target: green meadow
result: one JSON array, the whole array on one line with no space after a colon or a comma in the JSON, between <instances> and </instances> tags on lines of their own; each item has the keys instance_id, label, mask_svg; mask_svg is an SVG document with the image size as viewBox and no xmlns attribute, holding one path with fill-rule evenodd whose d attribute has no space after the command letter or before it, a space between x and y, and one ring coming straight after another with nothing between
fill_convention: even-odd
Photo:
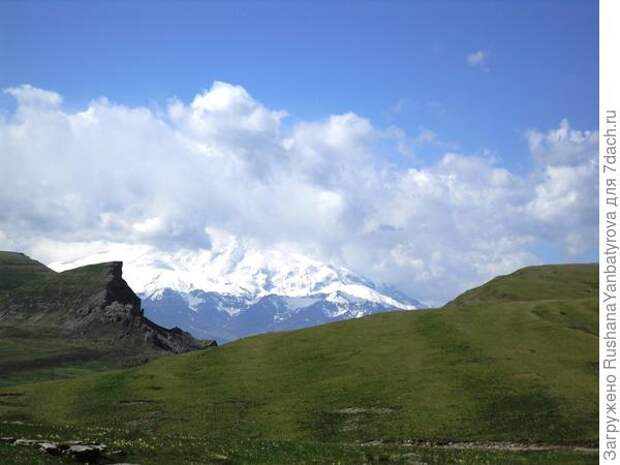
<instances>
[{"instance_id":1,"label":"green meadow","mask_svg":"<svg viewBox=\"0 0 620 465\"><path fill-rule=\"evenodd\" d=\"M96 440L128 452L123 461L145 465L225 464L505 464L597 464L598 422L598 267L594 265L564 265L526 268L465 293L441 309L386 313L297 331L260 335L202 351L156 358L138 367L100 371L96 363L64 370L62 380L36 366L35 361L56 350L51 339L38 346L30 333L31 350L16 337L1 342L0 368L21 362L25 368L11 367L0 391L0 436ZM0 443L0 462L14 465L63 462L35 451ZM74 353L62 346L61 353Z\"/></svg>"}]
</instances>

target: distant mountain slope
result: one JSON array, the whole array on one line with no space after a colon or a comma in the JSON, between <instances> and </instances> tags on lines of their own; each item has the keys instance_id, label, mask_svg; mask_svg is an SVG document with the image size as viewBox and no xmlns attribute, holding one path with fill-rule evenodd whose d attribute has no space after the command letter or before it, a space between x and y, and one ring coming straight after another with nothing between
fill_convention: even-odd
<instances>
[{"instance_id":1,"label":"distant mountain slope","mask_svg":"<svg viewBox=\"0 0 620 465\"><path fill-rule=\"evenodd\" d=\"M385 313L291 332L254 336L209 351L162 358L135 369L43 385L20 386L22 405L0 406L0 417L27 418L45 425L72 424L108 427L131 424L135 432L148 431L158 435L192 435L241 441L247 438L331 442L427 440L458 441L517 441L556 444L596 444L598 437L598 318L596 265L533 267L492 281L439 310ZM60 394L51 409L46 401L50 385ZM119 411L119 401L126 407Z\"/></svg>"},{"instance_id":2,"label":"distant mountain slope","mask_svg":"<svg viewBox=\"0 0 620 465\"><path fill-rule=\"evenodd\" d=\"M35 346L32 350L36 351L37 340L46 339L51 344L50 351L57 358L63 352L59 347L65 347L68 352L78 347L85 357L97 358L108 352L114 352L117 358L123 350L129 358L168 352L184 352L201 348L207 344L176 328L168 330L143 317L140 300L122 278L122 263L115 262L92 265L58 273L22 254L10 252L0 252L0 333L5 350L10 338L22 339L27 334ZM39 362L44 365L44 356ZM68 353L65 358L72 358Z\"/></svg>"},{"instance_id":3,"label":"distant mountain slope","mask_svg":"<svg viewBox=\"0 0 620 465\"><path fill-rule=\"evenodd\" d=\"M327 294L321 293L302 296L291 296L272 294L253 299L247 297L194 290L190 292L181 292L166 288L150 296L142 294L146 314L161 325L177 325L199 337L212 338L222 341L228 341L251 335L269 332L297 329L389 311L419 308L420 304L398 302L393 304L372 301L339 291Z\"/></svg>"},{"instance_id":4,"label":"distant mountain slope","mask_svg":"<svg viewBox=\"0 0 620 465\"><path fill-rule=\"evenodd\" d=\"M74 261L50 264L54 269L61 270L91 263L111 260L122 256L125 264L127 279L134 290L142 297L146 315L160 324L179 326L197 336L213 338L224 341L259 333L300 328L392 310L410 310L424 307L421 303L385 286L381 286L343 267L318 261L299 254L272 250L264 250L227 236L214 241L212 249L195 251L184 250L168 252L145 246L138 246L120 250L112 249Z\"/></svg>"}]
</instances>

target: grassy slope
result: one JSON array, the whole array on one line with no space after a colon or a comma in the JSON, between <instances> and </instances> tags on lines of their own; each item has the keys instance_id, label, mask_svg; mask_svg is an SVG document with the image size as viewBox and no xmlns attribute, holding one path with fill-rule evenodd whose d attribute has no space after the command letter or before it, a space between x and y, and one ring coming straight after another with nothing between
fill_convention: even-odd
<instances>
[{"instance_id":1,"label":"grassy slope","mask_svg":"<svg viewBox=\"0 0 620 465\"><path fill-rule=\"evenodd\" d=\"M442 310L389 313L287 333L256 336L213 350L157 359L142 367L69 380L20 386L20 405L0 405L0 418L36 421L43 424L108 427L131 434L163 436L193 434L216 440L224 438L336 442L413 439L510 440L573 444L597 441L597 332L596 265L533 268L525 269L509 278L500 278L466 294ZM51 388L60 395L49 398Z\"/></svg>"},{"instance_id":2,"label":"grassy slope","mask_svg":"<svg viewBox=\"0 0 620 465\"><path fill-rule=\"evenodd\" d=\"M48 379L67 374L83 372L90 365L83 360L92 356L92 349L75 342L60 340L56 335L43 333L34 329L17 328L0 320L0 374L0 385L9 385L42 379ZM0 252L0 303L5 302L9 296L21 293L27 294L31 292L33 284L54 282L55 274L52 270L20 253ZM26 290L20 291L21 286Z\"/></svg>"},{"instance_id":3,"label":"grassy slope","mask_svg":"<svg viewBox=\"0 0 620 465\"><path fill-rule=\"evenodd\" d=\"M496 277L484 285L465 292L448 305L456 303L489 302L509 302L598 298L598 264L574 264L572 265L551 265L527 267L508 275Z\"/></svg>"},{"instance_id":4,"label":"grassy slope","mask_svg":"<svg viewBox=\"0 0 620 465\"><path fill-rule=\"evenodd\" d=\"M0 295L4 292L14 289L33 279L39 279L53 274L54 272L40 263L29 258L21 253L7 252L0 251Z\"/></svg>"}]
</instances>

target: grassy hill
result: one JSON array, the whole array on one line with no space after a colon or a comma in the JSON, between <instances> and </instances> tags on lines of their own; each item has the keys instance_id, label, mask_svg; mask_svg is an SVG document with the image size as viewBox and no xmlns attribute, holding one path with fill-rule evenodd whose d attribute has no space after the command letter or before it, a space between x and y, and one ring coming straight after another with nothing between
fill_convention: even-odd
<instances>
[{"instance_id":1,"label":"grassy hill","mask_svg":"<svg viewBox=\"0 0 620 465\"><path fill-rule=\"evenodd\" d=\"M0 396L11 394L0 405L0 427L15 434L52 431L61 436L96 434L113 444L126 444L132 459L141 464L238 463L374 463L595 464L597 458L561 449L549 452L418 448L420 440L442 444L450 441L541 443L559 445L593 445L597 443L598 269L596 265L564 265L526 268L463 294L441 310L387 313L293 332L255 336L206 352L196 352L157 359L140 367L66 380L24 385L0 390Z\"/></svg>"},{"instance_id":2,"label":"grassy hill","mask_svg":"<svg viewBox=\"0 0 620 465\"><path fill-rule=\"evenodd\" d=\"M0 252L0 295L19 287L33 280L37 280L40 278L46 278L53 275L53 271L48 268L44 265L36 261L29 258L25 254L10 252Z\"/></svg>"},{"instance_id":3,"label":"grassy hill","mask_svg":"<svg viewBox=\"0 0 620 465\"><path fill-rule=\"evenodd\" d=\"M598 298L598 266L593 264L574 264L570 265L551 265L527 267L519 270L509 275L499 276L481 286L465 292L448 304L464 304L476 302L496 302L500 303L551 300L565 300Z\"/></svg>"}]
</instances>

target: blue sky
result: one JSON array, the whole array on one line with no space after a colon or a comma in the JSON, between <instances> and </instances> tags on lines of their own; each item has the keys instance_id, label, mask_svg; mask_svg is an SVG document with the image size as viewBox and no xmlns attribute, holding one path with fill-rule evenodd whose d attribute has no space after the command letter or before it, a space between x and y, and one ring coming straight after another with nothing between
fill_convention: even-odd
<instances>
[{"instance_id":1,"label":"blue sky","mask_svg":"<svg viewBox=\"0 0 620 465\"><path fill-rule=\"evenodd\" d=\"M593 157L598 116L598 4L593 1L543 1L277 2L273 1L229 2L78 2L0 1L0 88L12 89L0 96L0 130L14 138L16 126L29 127L45 152L13 142L5 146L5 167L11 157L13 177L71 184L56 167L79 169L74 159L60 163L54 156L75 151L81 156L126 159L125 150L147 147L151 128L164 127L170 132L170 152L185 150L172 143L173 133L191 139L199 149L238 156L259 184L273 178L271 196L290 198L298 188L330 204L317 214L316 242L299 239L300 248L342 259L347 265L378 279L399 280L376 267L377 257L358 258L359 250L373 248L398 257L395 273L425 273L441 288L442 267L428 264L437 248L450 257L456 240L464 250L452 267L472 266L468 278L451 286L456 290L514 266L538 262L596 259ZM27 206L27 200L0 196L0 206L15 213L0 218L0 245L50 252L16 239L38 233L35 223L48 225L47 234L59 241L111 240L130 214L165 228L180 224L172 210L184 211L189 190L185 185L172 192L179 203L160 215L145 199L133 210L120 199L92 218L59 196L58 204ZM467 250L462 216L486 218L506 207L501 230L485 240L512 258L479 259L483 245ZM225 203L212 205L203 222L229 228L234 233L271 237L275 230L315 231L284 212L268 232L250 221L242 226L226 216L211 218L211 212L235 208ZM114 141L104 154L82 152L94 136L85 130L76 135L75 126L86 108L99 116L101 145ZM156 167L169 162L163 152L160 159L136 159L136 170L157 179ZM102 204L89 187L75 185L65 195L78 195L91 210ZM17 212L25 208L42 211L67 208L66 215L21 218ZM261 135L234 125L235 118L259 118ZM444 230L446 239L424 253L415 238L440 236ZM444 195L453 201L441 206L450 218L425 220ZM202 229L201 213L196 211L180 238ZM423 188L424 179L432 179L446 191L435 196ZM63 140L51 117L74 124ZM389 207L401 212L404 197L417 207L399 216L385 214ZM372 187L388 179L403 190L374 191ZM400 136L416 155L403 155L393 145ZM475 173L494 177L487 190L472 191L487 180L475 180ZM118 215L113 227L98 237L93 231L106 231L101 219ZM116 124L121 121L136 132L117 137ZM236 203L259 209L251 192ZM145 109L149 116L126 115L125 107ZM476 208L461 205L462 198L482 199ZM354 248L334 231L360 239ZM422 280L407 290L415 293L429 282ZM376 168L383 160L395 165L388 170ZM199 94L206 99L195 108L190 105ZM350 171L364 172L364 177L352 181ZM267 161L286 146L280 161ZM181 102L174 113L168 106L171 99ZM249 171L228 183L251 179ZM98 96L108 98L107 104L93 105ZM135 241L157 241L152 237L136 236ZM216 97L227 107L212 107ZM177 163L166 172L186 169ZM460 192L449 183L458 178ZM62 117L56 111L62 95ZM343 170L337 182L329 176ZM438 293L428 300L448 298ZM226 196L219 190L209 198ZM32 167L39 164L46 170L38 172ZM191 195L203 195L196 186Z\"/></svg>"},{"instance_id":2,"label":"blue sky","mask_svg":"<svg viewBox=\"0 0 620 465\"><path fill-rule=\"evenodd\" d=\"M164 101L173 96L188 99L216 79L241 84L257 98L275 108L286 108L294 118L306 119L350 111L363 115L380 125L396 124L411 132L425 126L470 153L486 148L497 152L505 163L518 169L524 162L522 133L525 129L554 127L565 117L576 127L593 128L597 125L598 95L598 2L557 0L524 2L520 1L294 2L257 1L243 2L92 2L86 7L76 2L41 2L5 1L0 4L0 86L4 88L24 83L61 92L68 104L81 105L99 94L128 105ZM481 50L488 54L488 72L466 65L466 55ZM402 101L400 113L389 111Z\"/></svg>"}]
</instances>

